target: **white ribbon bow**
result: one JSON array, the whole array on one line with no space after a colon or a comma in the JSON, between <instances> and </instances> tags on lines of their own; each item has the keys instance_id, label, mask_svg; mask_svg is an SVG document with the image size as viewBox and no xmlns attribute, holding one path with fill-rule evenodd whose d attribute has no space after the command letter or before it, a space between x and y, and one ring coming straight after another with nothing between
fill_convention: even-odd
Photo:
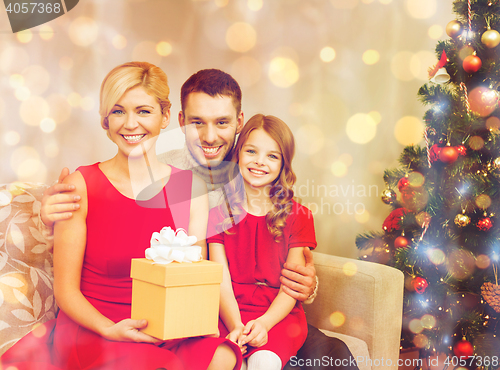
<instances>
[{"instance_id":1,"label":"white ribbon bow","mask_svg":"<svg viewBox=\"0 0 500 370\"><path fill-rule=\"evenodd\" d=\"M150 248L146 249L145 254L146 258L160 264L167 264L174 261L181 262L196 262L202 260L201 247L199 246L192 246L197 240L196 236L188 236L185 230L180 228L175 231L170 227L165 227L159 232L153 232L150 243Z\"/></svg>"}]
</instances>

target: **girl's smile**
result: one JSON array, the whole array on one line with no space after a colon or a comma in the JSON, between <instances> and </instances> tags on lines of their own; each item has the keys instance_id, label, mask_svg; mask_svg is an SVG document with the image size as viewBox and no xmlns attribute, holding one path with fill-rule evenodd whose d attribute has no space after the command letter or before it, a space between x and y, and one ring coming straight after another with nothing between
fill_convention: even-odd
<instances>
[{"instance_id":1,"label":"girl's smile","mask_svg":"<svg viewBox=\"0 0 500 370\"><path fill-rule=\"evenodd\" d=\"M262 187L273 183L280 174L282 164L281 151L276 141L263 129L255 129L249 135L240 152L239 159L239 165L241 173L246 185L250 185L254 188Z\"/></svg>"}]
</instances>

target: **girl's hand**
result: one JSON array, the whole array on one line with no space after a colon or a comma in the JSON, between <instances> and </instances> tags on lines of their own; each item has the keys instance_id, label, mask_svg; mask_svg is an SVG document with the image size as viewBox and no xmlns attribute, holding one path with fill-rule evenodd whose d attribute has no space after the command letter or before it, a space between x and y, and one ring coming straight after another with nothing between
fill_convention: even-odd
<instances>
[{"instance_id":1,"label":"girl's hand","mask_svg":"<svg viewBox=\"0 0 500 370\"><path fill-rule=\"evenodd\" d=\"M160 342L160 340L139 331L147 326L147 320L139 320L125 319L103 330L102 336L109 340L115 341L132 342L140 342L153 343Z\"/></svg>"},{"instance_id":2,"label":"girl's hand","mask_svg":"<svg viewBox=\"0 0 500 370\"><path fill-rule=\"evenodd\" d=\"M244 326L241 324L231 331L226 337L226 339L228 339L233 342L239 346L242 354L246 353L246 345L241 345L239 339L245 336L243 334Z\"/></svg>"},{"instance_id":3,"label":"girl's hand","mask_svg":"<svg viewBox=\"0 0 500 370\"><path fill-rule=\"evenodd\" d=\"M254 347L260 347L266 344L268 340L268 330L262 322L258 320L252 320L247 323L244 328L238 344L242 346L247 344Z\"/></svg>"}]
</instances>

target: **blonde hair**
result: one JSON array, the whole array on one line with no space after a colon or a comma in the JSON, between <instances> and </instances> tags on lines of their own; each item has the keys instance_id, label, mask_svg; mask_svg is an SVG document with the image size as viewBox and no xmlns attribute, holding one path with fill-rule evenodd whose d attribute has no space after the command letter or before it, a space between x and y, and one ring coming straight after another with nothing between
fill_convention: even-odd
<instances>
[{"instance_id":1,"label":"blonde hair","mask_svg":"<svg viewBox=\"0 0 500 370\"><path fill-rule=\"evenodd\" d=\"M274 208L266 214L266 220L268 229L276 241L282 236L287 217L291 213L292 207L292 200L294 197L293 186L296 180L296 176L292 168L291 164L295 151L295 144L293 134L287 125L281 120L275 116L258 114L250 118L244 127L239 136L233 155L232 161L238 164L240 151L247 140L251 132L258 129L263 129L278 145L281 151L282 163L280 173L276 180L270 186L269 196ZM245 197L245 191L242 178L238 176L239 172L239 167L236 165L230 175L232 181L228 184L228 194L226 198L226 207L222 207L225 218L221 224L221 229L227 233L231 226L238 222L238 218L245 212L242 207Z\"/></svg>"},{"instance_id":2,"label":"blonde hair","mask_svg":"<svg viewBox=\"0 0 500 370\"><path fill-rule=\"evenodd\" d=\"M170 107L168 79L164 71L158 67L148 62L129 62L118 66L111 70L103 80L100 91L100 104L99 113L101 117L101 126L106 130L109 128L108 117L113 107L127 91L138 86L142 86L148 94L156 98L160 106L163 115Z\"/></svg>"}]
</instances>

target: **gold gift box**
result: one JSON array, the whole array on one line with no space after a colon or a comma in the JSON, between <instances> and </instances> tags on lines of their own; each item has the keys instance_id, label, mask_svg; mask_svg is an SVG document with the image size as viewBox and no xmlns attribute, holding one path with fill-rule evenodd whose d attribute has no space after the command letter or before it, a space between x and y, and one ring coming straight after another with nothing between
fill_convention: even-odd
<instances>
[{"instance_id":1,"label":"gold gift box","mask_svg":"<svg viewBox=\"0 0 500 370\"><path fill-rule=\"evenodd\" d=\"M222 280L222 265L216 262L204 260L199 262L189 263L183 263L173 262L166 265L158 264L150 260L144 258L140 259L132 259L131 270L131 278L133 279L131 317L133 319L144 319L148 320L148 326L141 331L162 340L216 334L218 327L218 323L220 292L220 284Z\"/></svg>"}]
</instances>

